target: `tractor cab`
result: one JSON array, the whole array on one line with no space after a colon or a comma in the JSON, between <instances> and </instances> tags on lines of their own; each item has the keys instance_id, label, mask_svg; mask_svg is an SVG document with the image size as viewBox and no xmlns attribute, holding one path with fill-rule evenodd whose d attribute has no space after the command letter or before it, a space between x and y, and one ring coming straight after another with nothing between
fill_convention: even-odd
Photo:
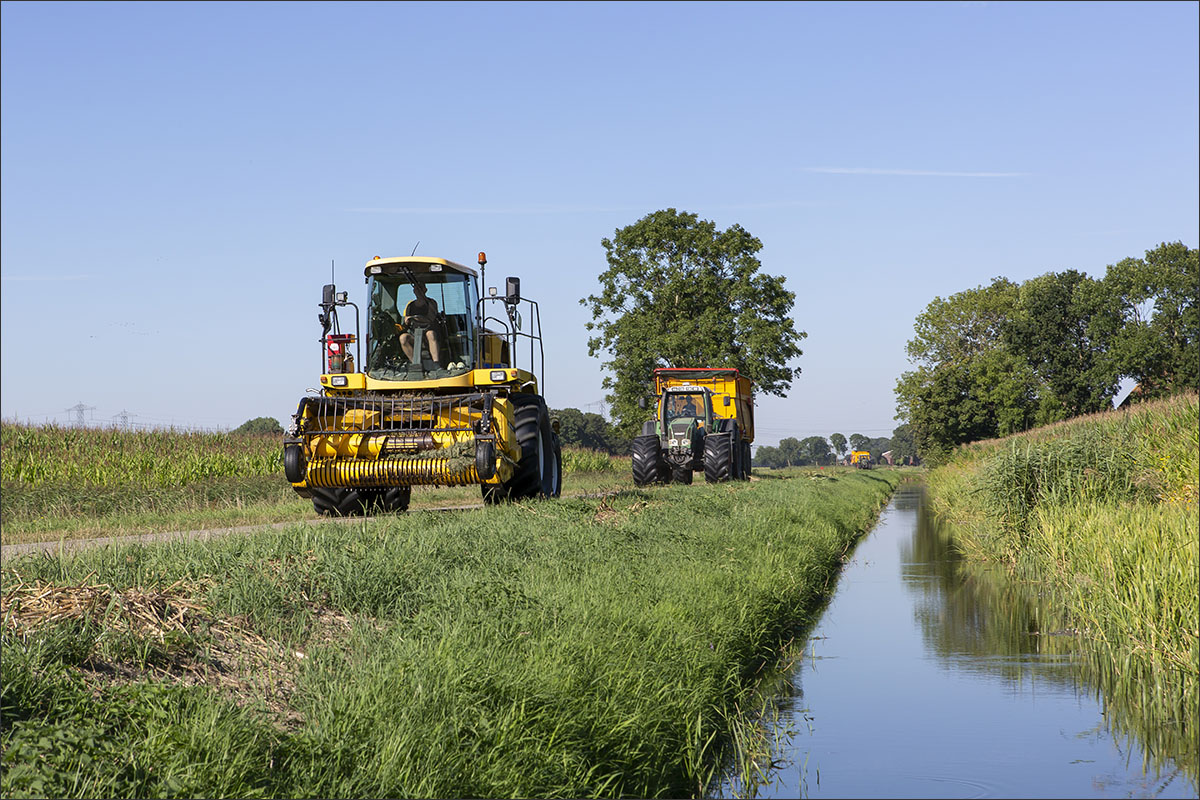
<instances>
[{"instance_id":1,"label":"tractor cab","mask_svg":"<svg viewBox=\"0 0 1200 800\"><path fill-rule=\"evenodd\" d=\"M367 318L369 322L365 371L373 379L391 381L420 381L461 375L472 369L476 362L476 313L478 298L475 270L443 259L422 257L374 259L367 265L368 301Z\"/></svg>"},{"instance_id":2,"label":"tractor cab","mask_svg":"<svg viewBox=\"0 0 1200 800\"><path fill-rule=\"evenodd\" d=\"M672 387L663 393L662 401L661 418L665 426L672 427L680 423L694 423L707 430L712 424L712 403L710 390L696 386Z\"/></svg>"}]
</instances>

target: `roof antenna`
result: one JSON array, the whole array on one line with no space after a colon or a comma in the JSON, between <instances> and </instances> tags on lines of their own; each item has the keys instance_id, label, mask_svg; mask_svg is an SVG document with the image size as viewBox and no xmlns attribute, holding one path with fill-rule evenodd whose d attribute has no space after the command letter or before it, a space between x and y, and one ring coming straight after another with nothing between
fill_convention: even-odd
<instances>
[{"instance_id":1,"label":"roof antenna","mask_svg":"<svg viewBox=\"0 0 1200 800\"><path fill-rule=\"evenodd\" d=\"M415 256L415 252L420 243L419 239L415 246L414 247L412 252L409 257Z\"/></svg>"},{"instance_id":2,"label":"roof antenna","mask_svg":"<svg viewBox=\"0 0 1200 800\"><path fill-rule=\"evenodd\" d=\"M336 284L335 276L334 261L335 260L331 259L331 283Z\"/></svg>"}]
</instances>

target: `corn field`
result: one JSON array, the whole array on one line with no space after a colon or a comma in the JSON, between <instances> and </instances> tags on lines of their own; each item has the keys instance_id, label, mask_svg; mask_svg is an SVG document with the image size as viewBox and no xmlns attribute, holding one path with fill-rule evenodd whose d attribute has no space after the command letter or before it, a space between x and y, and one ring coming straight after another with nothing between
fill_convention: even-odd
<instances>
[{"instance_id":1,"label":"corn field","mask_svg":"<svg viewBox=\"0 0 1200 800\"><path fill-rule=\"evenodd\" d=\"M279 436L165 431L125 431L113 428L102 429L52 426L39 427L3 422L0 426L0 484L7 488L13 486L38 487L52 484L79 487L136 486L146 488L181 485L201 479L225 477L251 477L282 473L282 442Z\"/></svg>"}]
</instances>

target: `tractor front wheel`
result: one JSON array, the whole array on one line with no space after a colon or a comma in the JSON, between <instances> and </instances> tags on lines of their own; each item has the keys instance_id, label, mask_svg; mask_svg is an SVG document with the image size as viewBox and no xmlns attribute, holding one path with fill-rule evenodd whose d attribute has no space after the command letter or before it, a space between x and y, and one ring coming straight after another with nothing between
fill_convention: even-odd
<instances>
[{"instance_id":1,"label":"tractor front wheel","mask_svg":"<svg viewBox=\"0 0 1200 800\"><path fill-rule=\"evenodd\" d=\"M656 434L636 436L632 445L631 465L634 483L638 486L644 486L659 481L660 440Z\"/></svg>"},{"instance_id":2,"label":"tractor front wheel","mask_svg":"<svg viewBox=\"0 0 1200 800\"><path fill-rule=\"evenodd\" d=\"M712 434L706 437L704 455L704 469L706 482L713 483L728 481L731 477L733 464L732 442L730 434Z\"/></svg>"}]
</instances>

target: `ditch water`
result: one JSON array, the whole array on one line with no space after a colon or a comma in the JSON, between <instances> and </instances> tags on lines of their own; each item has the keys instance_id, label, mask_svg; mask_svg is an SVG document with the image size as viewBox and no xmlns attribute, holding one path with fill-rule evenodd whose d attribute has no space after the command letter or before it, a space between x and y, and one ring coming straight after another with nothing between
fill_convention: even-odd
<instances>
[{"instance_id":1,"label":"ditch water","mask_svg":"<svg viewBox=\"0 0 1200 800\"><path fill-rule=\"evenodd\" d=\"M720 794L769 798L1116 797L1198 797L1195 764L1185 770L1168 758L1146 760L1144 743L1123 724L1083 680L1075 635L1038 627L1044 617L1005 580L969 573L925 511L922 487L912 483L899 488L872 533L861 541L840 578L836 591L805 645L803 659L780 678L772 724L766 728L776 744L775 765L760 785L723 784Z\"/></svg>"}]
</instances>

